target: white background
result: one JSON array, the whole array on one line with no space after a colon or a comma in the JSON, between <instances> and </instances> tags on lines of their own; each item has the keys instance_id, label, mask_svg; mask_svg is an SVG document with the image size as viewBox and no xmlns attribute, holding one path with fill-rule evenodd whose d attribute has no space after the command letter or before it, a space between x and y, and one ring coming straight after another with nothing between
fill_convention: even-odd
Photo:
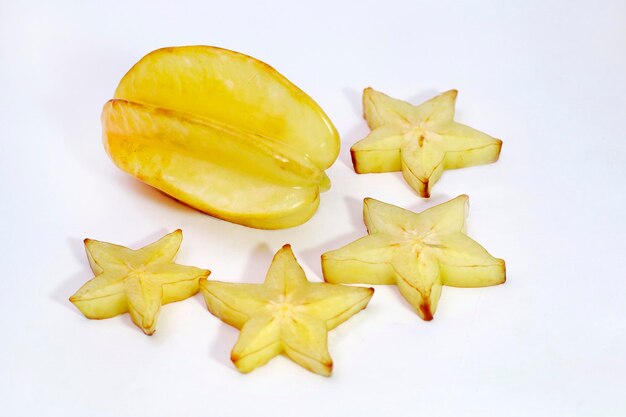
<instances>
[{"instance_id":1,"label":"white background","mask_svg":"<svg viewBox=\"0 0 626 417\"><path fill-rule=\"evenodd\" d=\"M626 4L622 1L483 1L471 3L395 1L233 2L6 2L0 2L0 231L0 414L7 416L351 416L626 416L626 269L624 265L626 145ZM378 287L369 307L331 333L329 343L335 366L332 378L318 377L280 356L247 376L237 372L228 359L238 332L209 314L200 296L162 308L157 334L145 337L126 315L103 321L87 321L66 299L92 275L81 242L86 237L139 247L179 227L185 232L178 262L211 269L213 280L261 282L274 251L289 242L312 281L321 279L319 255L366 234L360 216L362 197L369 196L418 211L462 193L470 194L469 234L495 255L507 261L508 283L485 289L444 289L435 321L423 323L393 287ZM105 155L100 140L100 110L127 69L146 53L162 46L206 43L241 51L270 63L319 102L336 125L344 143L338 160L328 172L333 184L310 222L290 230L260 231L220 221L183 206L118 170ZM369 132L361 117L360 90L369 85L415 104L449 88L459 89L458 120L505 140L499 163L444 173L429 201L418 198L397 173L356 176L349 162L349 146Z\"/></svg>"}]
</instances>

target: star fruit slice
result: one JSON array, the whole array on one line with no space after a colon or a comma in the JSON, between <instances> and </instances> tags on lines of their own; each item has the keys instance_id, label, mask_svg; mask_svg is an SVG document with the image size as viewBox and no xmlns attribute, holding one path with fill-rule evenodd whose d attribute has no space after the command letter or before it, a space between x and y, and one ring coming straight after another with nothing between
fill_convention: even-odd
<instances>
[{"instance_id":1,"label":"star fruit slice","mask_svg":"<svg viewBox=\"0 0 626 417\"><path fill-rule=\"evenodd\" d=\"M324 253L322 257L323 274L326 281L333 283L396 284L401 292L423 320L433 320L443 285L458 287L483 287L505 283L506 276L504 260L493 257L483 247L466 235L465 223L468 206L468 196L461 196L417 214L407 210L369 198L364 199L363 213L368 235L339 249Z\"/></svg>"},{"instance_id":2,"label":"star fruit slice","mask_svg":"<svg viewBox=\"0 0 626 417\"><path fill-rule=\"evenodd\" d=\"M327 333L366 307L374 292L372 288L353 287L323 283L312 283L307 280L289 245L285 245L275 254L263 284L242 284L221 282L202 279L200 285L202 294L211 313L225 322L241 330L240 336L231 353L231 359L239 371L247 373L265 364L274 357L282 353L308 370L329 377L333 367L327 344Z\"/></svg>"},{"instance_id":3,"label":"star fruit slice","mask_svg":"<svg viewBox=\"0 0 626 417\"><path fill-rule=\"evenodd\" d=\"M199 292L199 281L209 275L210 271L189 266L180 265L173 262L182 241L182 230L176 230L153 243L138 250L133 250L122 246L85 238L85 246L89 263L96 276L81 287L75 294L70 297L70 301L89 319L105 319L129 312L133 321L146 335L152 335L155 331L161 305L186 299Z\"/></svg>"},{"instance_id":4,"label":"star fruit slice","mask_svg":"<svg viewBox=\"0 0 626 417\"><path fill-rule=\"evenodd\" d=\"M371 130L369 135L352 146L351 151L354 168L357 173L375 173L395 171L401 171L407 183L423 197L429 197L433 186L445 170L495 162L499 157L502 141L472 128L454 121L456 90L450 90L417 106L390 97L371 88L365 88L363 95L364 116Z\"/></svg>"},{"instance_id":5,"label":"star fruit slice","mask_svg":"<svg viewBox=\"0 0 626 417\"><path fill-rule=\"evenodd\" d=\"M339 138L335 128L319 106L307 95L267 64L239 53L209 46L190 46L158 49L142 58L121 80L113 99L105 104L102 116L104 146L115 164L123 170L191 206L219 218L252 227L272 229L290 227L303 223L311 217L319 204L319 193L330 188L330 182L324 171L336 160L339 150Z\"/></svg>"}]
</instances>

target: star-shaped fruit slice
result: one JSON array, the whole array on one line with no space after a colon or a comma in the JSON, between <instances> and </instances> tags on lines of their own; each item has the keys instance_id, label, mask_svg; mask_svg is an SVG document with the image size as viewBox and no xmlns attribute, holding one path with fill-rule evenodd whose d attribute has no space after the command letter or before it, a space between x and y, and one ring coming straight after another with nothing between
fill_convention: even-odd
<instances>
[{"instance_id":1,"label":"star-shaped fruit slice","mask_svg":"<svg viewBox=\"0 0 626 417\"><path fill-rule=\"evenodd\" d=\"M468 196L461 196L417 214L407 210L369 198L364 199L364 219L369 235L355 241L341 248L321 255L324 278L329 283L396 284L403 295L416 310L423 320L432 320L443 285L458 287L483 287L505 283L505 261L490 255L483 247L466 235L465 223L468 205Z\"/></svg>"},{"instance_id":2,"label":"star-shaped fruit slice","mask_svg":"<svg viewBox=\"0 0 626 417\"><path fill-rule=\"evenodd\" d=\"M354 168L357 173L375 173L395 171L402 171L404 178L422 197L429 197L432 188L445 169L453 169L495 162L499 157L502 141L472 128L454 121L456 90L451 90L433 98L417 106L390 97L371 88L365 88L363 95L364 116L371 130L369 135L352 146L351 151Z\"/></svg>"},{"instance_id":3,"label":"star-shaped fruit slice","mask_svg":"<svg viewBox=\"0 0 626 417\"><path fill-rule=\"evenodd\" d=\"M332 370L332 361L327 348L327 333L366 307L374 292L372 288L353 287L323 283L310 283L293 254L290 245L285 245L275 255L263 284L241 284L201 280L200 287L208 308L212 314L241 331L230 357L237 368L245 374L265 364L274 357L282 353L308 370L328 377Z\"/></svg>"},{"instance_id":4,"label":"star-shaped fruit slice","mask_svg":"<svg viewBox=\"0 0 626 417\"><path fill-rule=\"evenodd\" d=\"M84 241L89 263L96 276L81 287L75 294L70 297L70 301L89 319L105 319L129 312L133 321L146 335L152 335L155 331L157 319L161 305L189 298L199 291L199 280L209 275L210 271L189 266L178 265L173 262L182 241L182 230L176 230L153 243L138 250L134 250L114 244L88 239Z\"/></svg>"}]
</instances>

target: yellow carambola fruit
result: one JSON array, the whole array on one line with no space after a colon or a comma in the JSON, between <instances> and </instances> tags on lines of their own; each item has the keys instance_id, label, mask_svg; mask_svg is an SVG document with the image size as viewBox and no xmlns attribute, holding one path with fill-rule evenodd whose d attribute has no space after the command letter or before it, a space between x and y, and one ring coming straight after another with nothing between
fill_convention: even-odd
<instances>
[{"instance_id":1,"label":"yellow carambola fruit","mask_svg":"<svg viewBox=\"0 0 626 417\"><path fill-rule=\"evenodd\" d=\"M353 287L323 283L312 283L307 280L289 245L285 245L275 255L263 284L242 284L221 282L203 279L200 284L202 294L211 313L227 323L241 330L239 338L231 353L231 359L240 371L246 373L265 364L274 357L282 353L310 371L327 376L331 374L332 362L327 346L327 333L366 307L374 292L372 288Z\"/></svg>"},{"instance_id":2,"label":"yellow carambola fruit","mask_svg":"<svg viewBox=\"0 0 626 417\"><path fill-rule=\"evenodd\" d=\"M178 265L173 262L182 241L182 230L176 230L157 241L138 250L134 250L121 246L85 238L85 246L90 265L96 276L81 287L75 294L70 297L70 301L89 319L105 319L129 312L133 321L145 334L152 335L156 328L156 324L161 305L189 298L199 291L199 280L209 275L210 271L189 266Z\"/></svg>"},{"instance_id":3,"label":"yellow carambola fruit","mask_svg":"<svg viewBox=\"0 0 626 417\"><path fill-rule=\"evenodd\" d=\"M336 283L395 284L423 320L432 320L443 285L458 287L483 287L505 283L506 276L504 260L493 257L479 244L466 235L465 222L469 197L462 195L454 199L417 214L407 210L369 198L364 200L364 219L369 235L355 241L341 248L322 254L322 264L324 277L327 282Z\"/></svg>"},{"instance_id":4,"label":"yellow carambola fruit","mask_svg":"<svg viewBox=\"0 0 626 417\"><path fill-rule=\"evenodd\" d=\"M336 129L322 110L312 99L267 64L240 53L208 46L189 46L159 49L143 57L121 80L113 99L105 104L102 116L104 146L115 164L123 170L189 205L216 217L251 227L273 229L290 227L303 223L311 217L319 205L319 193L331 187L324 170L336 160L339 150L339 139Z\"/></svg>"},{"instance_id":5,"label":"yellow carambola fruit","mask_svg":"<svg viewBox=\"0 0 626 417\"><path fill-rule=\"evenodd\" d=\"M454 121L456 90L450 90L417 106L390 97L371 88L366 88L363 93L363 102L364 116L371 130L369 135L352 146L351 151L354 168L357 173L375 173L395 171L401 171L407 183L423 197L429 197L432 188L445 169L453 169L494 162L499 158L502 141L472 128Z\"/></svg>"}]
</instances>

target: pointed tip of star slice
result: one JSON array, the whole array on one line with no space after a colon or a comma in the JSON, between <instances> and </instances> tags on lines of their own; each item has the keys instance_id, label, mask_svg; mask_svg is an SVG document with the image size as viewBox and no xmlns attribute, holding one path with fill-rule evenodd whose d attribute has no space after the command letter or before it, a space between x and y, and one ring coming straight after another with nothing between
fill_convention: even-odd
<instances>
[{"instance_id":1,"label":"pointed tip of star slice","mask_svg":"<svg viewBox=\"0 0 626 417\"><path fill-rule=\"evenodd\" d=\"M431 183L429 178L417 178L416 176L417 181L411 184L411 181L410 183L420 196L424 198L430 198L430 193Z\"/></svg>"},{"instance_id":2,"label":"pointed tip of star slice","mask_svg":"<svg viewBox=\"0 0 626 417\"><path fill-rule=\"evenodd\" d=\"M372 201L378 201L375 199L370 197L366 197L364 198L363 199L363 204L366 205L368 204Z\"/></svg>"},{"instance_id":3,"label":"pointed tip of star slice","mask_svg":"<svg viewBox=\"0 0 626 417\"><path fill-rule=\"evenodd\" d=\"M383 201L370 197L364 197L363 202L364 206L370 207L385 206L391 206L391 204L383 202Z\"/></svg>"},{"instance_id":4,"label":"pointed tip of star slice","mask_svg":"<svg viewBox=\"0 0 626 417\"><path fill-rule=\"evenodd\" d=\"M145 335L149 336L153 336L156 331L156 323L138 325L140 324L135 323L142 331Z\"/></svg>"},{"instance_id":5,"label":"pointed tip of star slice","mask_svg":"<svg viewBox=\"0 0 626 417\"><path fill-rule=\"evenodd\" d=\"M359 160L358 160L356 151L354 148L354 144L350 149L351 162L352 162L354 169L357 174L365 173L360 168Z\"/></svg>"},{"instance_id":6,"label":"pointed tip of star slice","mask_svg":"<svg viewBox=\"0 0 626 417\"><path fill-rule=\"evenodd\" d=\"M364 101L374 95L383 94L384 94L370 86L368 86L364 88L362 92L363 98Z\"/></svg>"},{"instance_id":7,"label":"pointed tip of star slice","mask_svg":"<svg viewBox=\"0 0 626 417\"><path fill-rule=\"evenodd\" d=\"M296 260L295 255L290 244L285 244L276 252L273 258L273 262L277 260L285 257L291 259Z\"/></svg>"},{"instance_id":8,"label":"pointed tip of star slice","mask_svg":"<svg viewBox=\"0 0 626 417\"><path fill-rule=\"evenodd\" d=\"M85 238L83 241L83 243L87 252L89 253L92 247L93 247L99 243L101 243L100 241L93 239L89 238Z\"/></svg>"},{"instance_id":9,"label":"pointed tip of star slice","mask_svg":"<svg viewBox=\"0 0 626 417\"><path fill-rule=\"evenodd\" d=\"M178 228L165 236L165 237L169 236L174 237L180 237L180 238L182 241L183 233L182 229Z\"/></svg>"},{"instance_id":10,"label":"pointed tip of star slice","mask_svg":"<svg viewBox=\"0 0 626 417\"><path fill-rule=\"evenodd\" d=\"M424 303L420 304L417 310L418 315L425 321L432 321L434 317L434 313L431 309L430 303Z\"/></svg>"},{"instance_id":11,"label":"pointed tip of star slice","mask_svg":"<svg viewBox=\"0 0 626 417\"><path fill-rule=\"evenodd\" d=\"M457 98L458 94L458 90L456 89L450 89L441 94L449 97L454 100Z\"/></svg>"},{"instance_id":12,"label":"pointed tip of star slice","mask_svg":"<svg viewBox=\"0 0 626 417\"><path fill-rule=\"evenodd\" d=\"M332 360L327 361L329 362L319 364L322 365L317 369L312 371L320 375L325 377L329 377L332 376L333 367L333 363Z\"/></svg>"},{"instance_id":13,"label":"pointed tip of star slice","mask_svg":"<svg viewBox=\"0 0 626 417\"><path fill-rule=\"evenodd\" d=\"M494 153L494 157L492 161L492 162L496 162L499 158L500 156L503 143L503 141L502 140L498 138L494 138L495 145L497 148L497 149Z\"/></svg>"},{"instance_id":14,"label":"pointed tip of star slice","mask_svg":"<svg viewBox=\"0 0 626 417\"><path fill-rule=\"evenodd\" d=\"M496 264L495 268L493 269L497 269L500 271L499 278L495 280L494 281L492 285L497 285L506 283L507 279L506 272L506 263L503 259L497 258L495 258Z\"/></svg>"},{"instance_id":15,"label":"pointed tip of star slice","mask_svg":"<svg viewBox=\"0 0 626 417\"><path fill-rule=\"evenodd\" d=\"M452 199L445 203L444 204L448 203L452 203L449 205L455 205L458 203L458 205L463 208L461 209L466 213L469 207L469 196L466 194L461 194L456 197Z\"/></svg>"},{"instance_id":16,"label":"pointed tip of star slice","mask_svg":"<svg viewBox=\"0 0 626 417\"><path fill-rule=\"evenodd\" d=\"M154 324L151 326L143 327L141 328L144 334L145 334L148 336L153 336L156 331L155 325Z\"/></svg>"},{"instance_id":17,"label":"pointed tip of star slice","mask_svg":"<svg viewBox=\"0 0 626 417\"><path fill-rule=\"evenodd\" d=\"M144 322L140 325L138 325L144 334L148 336L153 336L156 331L156 323L157 322L154 321L150 322Z\"/></svg>"}]
</instances>

